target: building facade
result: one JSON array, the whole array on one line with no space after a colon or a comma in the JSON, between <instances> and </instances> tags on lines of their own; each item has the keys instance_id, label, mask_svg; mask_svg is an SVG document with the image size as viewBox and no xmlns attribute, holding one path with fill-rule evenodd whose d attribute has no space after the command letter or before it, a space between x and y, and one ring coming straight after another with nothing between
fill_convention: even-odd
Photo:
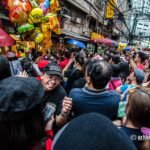
<instances>
[{"instance_id":1,"label":"building facade","mask_svg":"<svg viewBox=\"0 0 150 150\"><path fill-rule=\"evenodd\" d=\"M132 0L132 7L134 10L134 11L131 22L131 26L136 29L133 30L136 36L141 36L145 37L144 36L146 37L150 36L150 18L149 20L150 16L150 1L148 0Z\"/></svg>"},{"instance_id":2,"label":"building facade","mask_svg":"<svg viewBox=\"0 0 150 150\"><path fill-rule=\"evenodd\" d=\"M60 12L61 20L61 25L63 33L69 37L73 36L72 37L85 41L89 39L90 37L91 32L95 32L100 33L101 31L100 25L103 24L103 18L104 12L102 9L104 8L102 3L98 3L98 1L94 0L76 0L72 1L68 0L60 0L61 8Z\"/></svg>"}]
</instances>

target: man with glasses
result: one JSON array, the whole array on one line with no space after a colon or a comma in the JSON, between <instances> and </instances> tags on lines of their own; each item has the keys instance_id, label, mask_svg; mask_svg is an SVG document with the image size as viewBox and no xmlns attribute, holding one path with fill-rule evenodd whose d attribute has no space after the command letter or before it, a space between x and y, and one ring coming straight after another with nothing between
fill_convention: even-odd
<instances>
[{"instance_id":1,"label":"man with glasses","mask_svg":"<svg viewBox=\"0 0 150 150\"><path fill-rule=\"evenodd\" d=\"M72 103L71 98L65 97L67 96L66 92L62 86L60 85L63 78L61 69L57 64L53 63L49 64L43 69L43 72L41 78L42 83L45 91L44 100L46 103L49 102L55 105L56 106L56 110L55 115L56 115L55 119L56 123L57 126L61 126L65 124L67 122L68 116L72 107Z\"/></svg>"}]
</instances>

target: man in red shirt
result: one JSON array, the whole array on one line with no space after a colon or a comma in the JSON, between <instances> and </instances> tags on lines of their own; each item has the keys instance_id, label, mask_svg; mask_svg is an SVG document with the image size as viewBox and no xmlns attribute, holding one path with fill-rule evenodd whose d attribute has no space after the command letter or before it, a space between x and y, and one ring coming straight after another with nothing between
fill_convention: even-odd
<instances>
[{"instance_id":1,"label":"man in red shirt","mask_svg":"<svg viewBox=\"0 0 150 150\"><path fill-rule=\"evenodd\" d=\"M65 54L65 59L59 63L59 65L62 69L62 71L69 62L70 60L70 52L69 51L65 51L64 56Z\"/></svg>"}]
</instances>

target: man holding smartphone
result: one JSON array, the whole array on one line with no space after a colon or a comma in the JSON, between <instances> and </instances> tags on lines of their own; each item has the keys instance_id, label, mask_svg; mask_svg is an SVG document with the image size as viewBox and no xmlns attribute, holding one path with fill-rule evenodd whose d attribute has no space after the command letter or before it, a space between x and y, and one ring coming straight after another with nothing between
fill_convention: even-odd
<instances>
[{"instance_id":1,"label":"man holding smartphone","mask_svg":"<svg viewBox=\"0 0 150 150\"><path fill-rule=\"evenodd\" d=\"M45 103L49 102L54 104L55 106L56 104L55 119L56 125L59 127L63 126L67 121L69 113L70 113L72 106L72 102L70 98L66 97L67 96L66 92L62 86L60 85L63 78L61 69L58 64L54 63L50 63L52 64L48 64L43 70L43 72L41 78L42 84L44 88L45 92L44 99Z\"/></svg>"}]
</instances>

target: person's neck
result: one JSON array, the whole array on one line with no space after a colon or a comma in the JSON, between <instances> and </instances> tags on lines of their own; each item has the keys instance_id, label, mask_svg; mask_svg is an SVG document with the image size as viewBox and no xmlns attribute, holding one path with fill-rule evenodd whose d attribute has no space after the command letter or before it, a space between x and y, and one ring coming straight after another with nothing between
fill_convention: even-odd
<instances>
[{"instance_id":1,"label":"person's neck","mask_svg":"<svg viewBox=\"0 0 150 150\"><path fill-rule=\"evenodd\" d=\"M100 91L104 89L96 89L91 85L86 85L85 87L89 89L89 90L96 91Z\"/></svg>"},{"instance_id":2,"label":"person's neck","mask_svg":"<svg viewBox=\"0 0 150 150\"><path fill-rule=\"evenodd\" d=\"M136 87L137 83L135 81L131 81L131 85L135 85Z\"/></svg>"},{"instance_id":3,"label":"person's neck","mask_svg":"<svg viewBox=\"0 0 150 150\"><path fill-rule=\"evenodd\" d=\"M133 124L130 120L127 120L125 126L129 128L138 129L140 128L138 127L137 127L134 125Z\"/></svg>"}]
</instances>

